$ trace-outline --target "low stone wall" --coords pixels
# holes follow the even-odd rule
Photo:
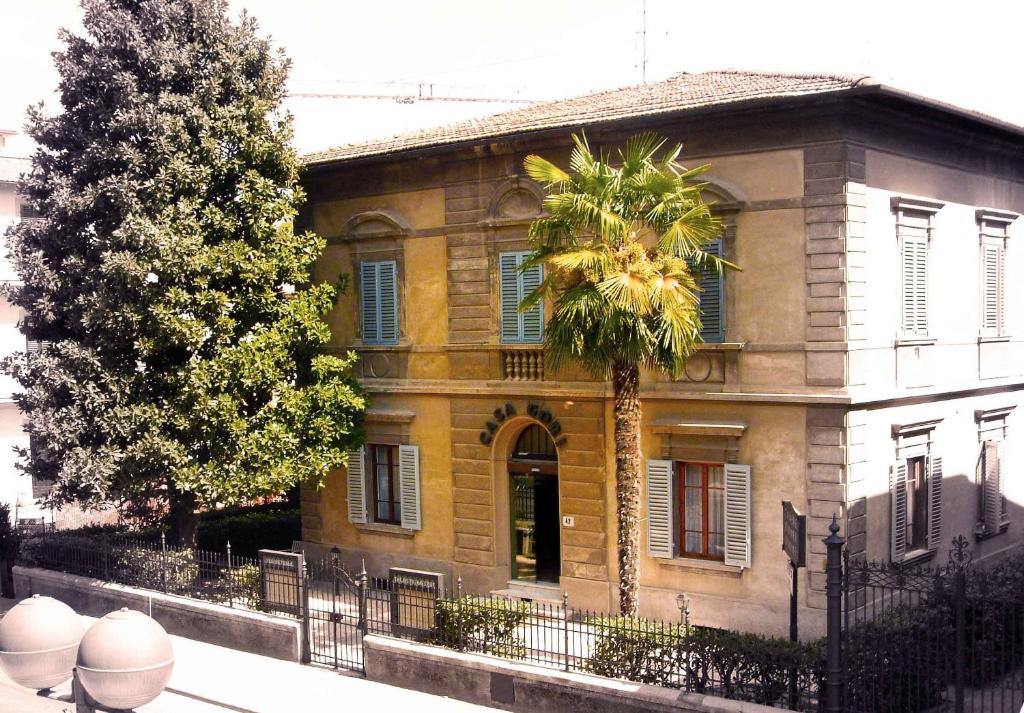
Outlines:
[[[778,708],[578,673],[570,673],[379,636],[369,635],[363,641],[364,662],[367,678],[391,685],[454,698],[477,704],[526,713],[703,713],[780,713]]]
[[[302,630],[298,621],[240,609],[234,609],[201,601],[133,588],[84,577],[35,568],[16,566],[14,570],[15,592],[18,599],[37,594],[50,596],[66,603],[80,614],[99,617],[122,607],[140,611],[152,617],[171,634],[220,646],[290,661],[300,662],[302,658]]]

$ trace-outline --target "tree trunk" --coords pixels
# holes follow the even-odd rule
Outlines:
[[[638,366],[617,363],[613,368],[616,475],[617,539],[619,578],[619,606],[621,615],[636,616],[638,605],[640,536],[640,505],[641,483],[640,429],[641,407],[639,396],[639,370]]]
[[[195,548],[196,542],[198,519],[196,512],[197,499],[193,492],[181,491],[172,486],[170,490],[169,537],[171,543],[179,546]]]

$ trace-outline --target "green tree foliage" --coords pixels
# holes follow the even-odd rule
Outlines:
[[[640,513],[640,418],[639,379],[641,367],[677,374],[700,340],[699,288],[695,269],[711,265],[719,271],[729,264],[704,250],[722,228],[701,197],[702,184],[692,181],[708,167],[687,170],[678,164],[679,144],[659,157],[666,140],[650,133],[629,138],[615,166],[607,156],[594,156],[585,139],[575,136],[568,172],[537,155],[525,159],[525,171],[549,192],[544,204],[549,214],[534,221],[530,228],[531,254],[522,269],[543,263],[547,274],[541,285],[523,300],[521,310],[548,299],[554,304],[545,337],[546,357],[554,369],[567,362],[577,362],[600,379],[612,378],[614,394],[620,613],[636,615],[639,580]]]
[[[327,471],[344,463],[346,450],[357,440],[365,399],[349,372],[354,357],[322,354],[330,335],[322,316],[334,306],[338,286],[310,283],[310,270],[326,242],[312,233],[295,234],[292,221],[305,197],[297,184],[299,164],[291,145],[291,118],[280,109],[289,64],[244,14],[237,23],[227,19],[225,0],[83,0],[85,36],[62,33],[66,48],[55,54],[63,112],[50,116],[39,106],[30,108],[28,130],[39,146],[19,190],[42,217],[16,226],[9,236],[12,260],[24,284],[8,288],[7,297],[26,312],[22,327],[28,338],[47,343],[39,355],[10,358],[4,366],[25,387],[18,399],[34,446],[25,468],[36,478],[55,481],[53,501],[118,502],[158,514],[170,505],[172,528],[187,543],[195,537],[195,502],[234,502],[286,490],[299,481],[321,482]]]

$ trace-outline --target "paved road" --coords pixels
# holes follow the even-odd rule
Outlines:
[[[172,636],[172,641],[176,662],[167,690],[152,703],[137,709],[137,713],[308,713],[354,709],[357,704],[363,703],[375,710],[423,713],[476,713],[493,709],[368,681],[359,676],[291,663]],[[16,685],[0,671],[0,713],[74,713],[74,705],[70,701],[70,683],[63,684],[44,698]],[[13,602],[0,598],[0,611],[5,611]],[[82,617],[87,627],[95,620],[90,617]]]

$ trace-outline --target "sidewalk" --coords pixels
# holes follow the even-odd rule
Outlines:
[[[384,711],[414,711],[418,713],[466,713],[488,711],[493,709],[368,681],[358,675],[311,666],[305,666],[172,636],[175,665],[168,687],[154,702],[137,709],[137,713],[299,713],[337,710],[364,702]],[[44,697],[16,685],[0,672],[0,713],[73,713],[74,705],[70,701],[70,681]],[[13,600],[0,599],[0,615],[14,604]],[[86,628],[95,620],[91,617],[82,617]]]

